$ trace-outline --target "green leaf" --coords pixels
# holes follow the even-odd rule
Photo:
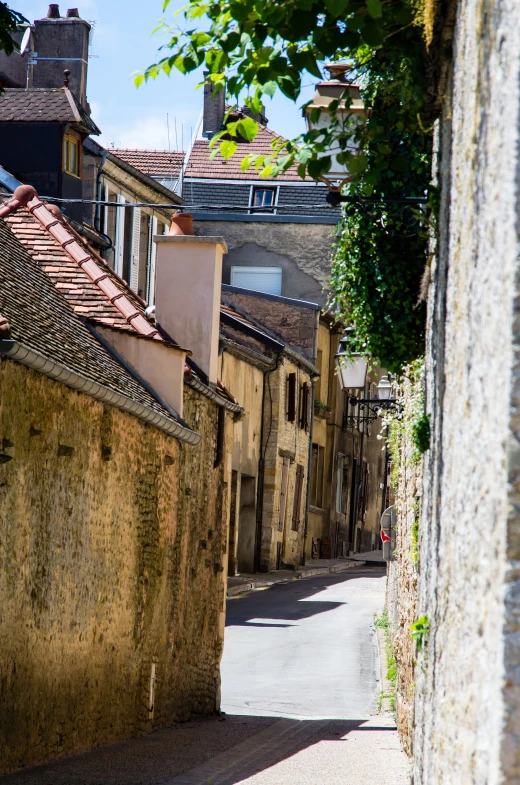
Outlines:
[[[254,156],[252,155],[246,155],[242,160],[240,166],[242,172],[246,172],[250,167],[253,161]]]
[[[297,152],[295,156],[295,160],[299,163],[306,164],[312,157],[312,152],[304,147]]]
[[[298,98],[300,91],[300,82],[299,75],[295,76],[291,74],[279,76],[277,82],[280,89],[286,96],[294,100]]]
[[[239,134],[245,139],[249,142],[254,140],[258,133],[258,124],[254,119],[247,117],[244,118],[239,120],[237,124],[237,129]]]
[[[261,88],[263,94],[273,98],[278,88],[277,81],[271,80],[264,84]]]
[[[382,15],[382,5],[380,0],[366,0],[367,7],[369,12],[372,17],[376,18],[380,18]]]
[[[236,142],[230,141],[223,141],[220,145],[219,150],[222,156],[227,160],[231,158],[236,151],[238,146]]]
[[[139,74],[134,77],[134,83],[136,87],[139,87],[145,80],[145,75],[143,74]]]
[[[306,175],[306,165],[304,164],[300,164],[297,168],[298,175],[301,179],[305,179]]]
[[[309,161],[307,165],[307,169],[309,174],[313,179],[317,179],[323,174],[330,170],[331,164],[331,156],[323,156],[323,157],[314,159]]]
[[[367,156],[362,154],[357,154],[359,155],[354,155],[348,160],[346,164],[348,171],[352,174],[358,174],[362,172],[367,168],[368,164],[368,160]]]
[[[344,14],[349,4],[349,0],[325,0],[325,6],[332,16],[337,17]]]
[[[370,46],[379,46],[383,44],[384,40],[384,30],[374,21],[367,21],[361,29],[361,35],[364,41]]]

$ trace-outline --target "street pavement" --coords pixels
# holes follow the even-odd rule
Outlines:
[[[392,716],[376,712],[381,679],[372,617],[383,609],[385,580],[383,567],[374,564],[341,574],[315,577],[229,599],[222,676],[222,716],[184,723],[146,736],[0,778],[0,785],[408,785],[408,759],[401,750]]]

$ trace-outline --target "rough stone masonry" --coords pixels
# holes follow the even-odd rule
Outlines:
[[[520,781],[520,457],[519,271],[520,255],[520,0],[460,0],[459,5],[439,9],[444,16],[446,37],[454,23],[453,55],[443,94],[443,113],[438,136],[438,174],[441,191],[440,235],[429,302],[429,330],[427,360],[427,407],[432,417],[432,442],[426,459],[421,531],[418,614],[428,614],[431,632],[424,653],[417,656],[415,712],[414,785],[446,784],[453,785],[511,785]]]

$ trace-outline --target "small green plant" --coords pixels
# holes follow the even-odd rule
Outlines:
[[[430,437],[431,433],[430,422],[430,414],[424,413],[414,424],[412,430],[412,438],[418,458],[428,450],[430,446]]]
[[[317,399],[314,402],[315,413],[319,416],[326,417],[332,410],[331,406]]]
[[[422,651],[427,645],[430,629],[429,620],[427,615],[423,615],[416,620],[410,627],[412,640],[416,642],[418,651]]]
[[[411,533],[412,537],[412,544],[411,555],[412,561],[416,564],[418,563],[419,555],[419,521],[417,517],[413,524]]]

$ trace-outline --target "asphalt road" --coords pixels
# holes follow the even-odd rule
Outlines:
[[[379,678],[376,642],[373,627],[374,614],[381,612],[384,604],[385,570],[380,565],[278,586],[228,601],[227,622],[222,670],[222,708],[227,714],[281,717],[296,719],[367,719],[375,709],[377,684]]]
[[[375,713],[379,674],[372,616],[383,609],[385,584],[384,569],[374,566],[274,587],[229,601],[223,665],[222,695],[224,715],[186,722],[147,735],[0,778],[0,785],[208,785],[407,785],[408,760],[401,750],[392,717]]]

